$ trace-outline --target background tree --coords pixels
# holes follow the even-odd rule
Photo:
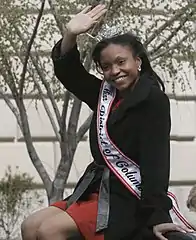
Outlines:
[[[9,166],[6,170],[5,175],[0,182],[0,200],[1,204],[0,213],[0,233],[1,239],[9,240],[17,238],[19,236],[20,228],[20,223],[28,212],[33,209],[33,203],[32,199],[36,198],[39,203],[43,203],[39,199],[40,196],[36,190],[32,190],[34,185],[33,180],[27,173],[21,173],[17,167],[15,174]]]
[[[17,1],[13,0],[3,0],[0,7],[1,18],[0,23],[0,93],[15,116],[24,138],[29,155],[32,162],[43,182],[50,203],[62,198],[63,193],[78,144],[86,133],[89,127],[91,116],[87,117],[86,121],[78,128],[78,122],[82,104],[77,98],[67,91],[64,90],[62,86],[54,77],[50,53],[51,49],[54,44],[63,34],[63,25],[70,19],[71,15],[77,12],[88,4],[95,4],[101,1],[74,0],[76,1],[64,0],[38,0],[36,1],[24,0]],[[90,56],[92,48],[96,42],[96,36],[100,34],[100,30],[106,22],[108,26],[116,26],[120,31],[125,30],[130,30],[139,35],[144,43],[154,66],[160,73],[167,72],[168,76],[167,80],[173,83],[173,90],[176,82],[180,82],[183,89],[187,84],[187,74],[179,74],[183,69],[185,61],[191,69],[195,69],[195,59],[194,42],[196,38],[195,33],[194,24],[196,8],[196,3],[192,0],[182,0],[184,1],[170,0],[164,2],[161,0],[146,0],[136,1],[106,0],[105,2],[109,10],[104,19],[91,30],[88,35],[86,33],[78,39],[81,53],[81,58],[87,70],[93,69]],[[35,102],[41,100],[52,126],[61,152],[61,158],[54,179],[50,178],[33,144],[30,126],[28,119],[27,111],[24,101],[24,95],[33,94]],[[52,108],[47,104],[46,97],[50,100]],[[10,101],[9,94],[13,97],[14,101]],[[61,107],[58,106],[60,101]]]

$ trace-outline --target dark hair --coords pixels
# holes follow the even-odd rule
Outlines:
[[[97,67],[100,67],[100,59],[101,51],[111,44],[117,44],[123,46],[129,46],[132,51],[134,57],[138,56],[141,60],[142,61],[141,70],[141,75],[145,73],[149,74],[149,76],[153,78],[154,83],[160,87],[161,84],[161,86],[163,91],[165,91],[165,88],[163,82],[160,78],[152,68],[146,51],[143,45],[139,39],[134,35],[130,33],[125,33],[125,34],[113,36],[114,37],[104,39],[97,44],[94,49],[92,55],[92,57]]]

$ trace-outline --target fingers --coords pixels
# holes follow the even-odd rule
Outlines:
[[[93,18],[94,21],[96,21],[101,17],[107,12],[107,9],[103,9],[103,10],[96,14]]]
[[[89,12],[89,11],[91,8],[91,6],[87,6],[87,7],[83,9],[80,13],[86,14],[85,13]]]
[[[176,224],[170,223],[166,223],[168,224],[163,224],[163,226],[161,230],[163,231],[161,232],[165,232],[163,233],[170,231],[175,231],[186,232],[181,228],[182,227]]]
[[[167,238],[163,236],[161,232],[158,232],[154,233],[157,238],[161,240],[169,240]]]
[[[181,233],[186,233],[188,231],[184,230],[181,226],[176,225],[173,229],[174,231],[183,232]]]
[[[171,231],[176,231],[184,233],[190,232],[194,232],[194,230],[188,228],[188,227],[175,224],[171,223],[164,223],[166,224],[161,224],[154,227],[153,230],[154,235],[158,238],[160,239],[158,240],[168,240],[167,238],[162,235],[164,234]]]
[[[165,224],[160,224],[153,227],[153,232],[155,236],[161,240],[166,240],[166,238],[162,235],[168,232],[175,231],[185,233],[189,232],[193,232],[194,231],[190,229],[185,226],[178,225],[173,223],[163,223]]]
[[[188,227],[182,225],[178,225],[174,224],[171,226],[171,230],[170,231],[174,230],[172,231],[178,231],[183,233],[192,232],[193,232],[193,230],[188,228]]]
[[[178,226],[182,231],[187,232],[193,232],[195,231],[185,226]]]
[[[90,11],[88,13],[89,16],[93,18],[98,14],[99,14],[104,10],[105,11],[106,10],[106,6],[102,4],[100,4],[98,5]]]

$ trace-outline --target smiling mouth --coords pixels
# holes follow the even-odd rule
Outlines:
[[[123,76],[119,77],[115,79],[111,80],[116,83],[117,83],[122,81],[126,79],[128,77],[126,76]]]

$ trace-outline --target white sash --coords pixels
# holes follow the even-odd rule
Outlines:
[[[98,142],[101,153],[107,165],[110,169],[128,189],[130,191],[138,198],[140,199],[141,191],[141,183],[140,170],[138,165],[133,161],[123,154],[111,140],[109,136],[107,131],[107,127],[106,123],[111,109],[112,104],[115,98],[116,93],[116,89],[109,84],[104,80],[100,92],[98,108],[97,113],[97,124]],[[173,205],[172,209],[170,211],[170,215],[174,224],[182,225],[194,230],[194,228],[185,218],[180,212],[175,195],[168,191],[168,195],[172,201]]]

